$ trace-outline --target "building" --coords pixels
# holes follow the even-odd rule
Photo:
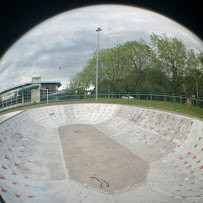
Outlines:
[[[0,93],[0,108],[4,108],[13,105],[17,105],[29,103],[40,103],[38,102],[46,101],[49,95],[50,96],[55,94],[58,92],[58,88],[62,85],[61,84],[60,82],[43,82],[41,81],[41,77],[32,77],[32,79],[30,83],[28,83],[18,86],[12,88],[4,91]]]

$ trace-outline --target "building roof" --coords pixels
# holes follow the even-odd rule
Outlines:
[[[1,93],[0,91],[0,95],[11,91],[18,90],[19,88],[23,88],[30,85],[33,85],[33,83],[28,83],[14,87],[11,88],[3,91]],[[59,87],[62,85],[61,82],[40,82],[40,84],[55,84]]]
[[[21,95],[25,92],[29,90],[30,90],[30,91],[34,89],[38,89],[39,88],[39,84],[32,84],[34,85],[27,86],[19,89],[18,91],[18,95]]]

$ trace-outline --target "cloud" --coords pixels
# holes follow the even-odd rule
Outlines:
[[[43,81],[63,81],[67,84],[69,80],[73,75],[82,70],[90,56],[97,50],[97,36],[96,28],[100,26],[103,30],[100,34],[100,48],[107,48],[122,44],[127,41],[143,39],[149,42],[149,37],[152,32],[158,34],[165,33],[170,37],[176,37],[184,42],[187,47],[203,51],[202,41],[196,36],[184,27],[169,19],[156,13],[135,7],[112,5],[103,5],[101,6],[94,6],[81,8],[63,13],[45,21],[35,27],[19,39],[6,53],[0,62],[0,81],[2,85],[0,87],[0,92],[7,88],[18,85],[22,82],[21,78],[28,76],[41,76]],[[59,66],[62,69],[59,71]]]

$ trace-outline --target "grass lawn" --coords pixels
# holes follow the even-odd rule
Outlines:
[[[154,100],[148,100],[134,99],[130,100],[126,99],[127,100],[122,99],[110,98],[98,98],[98,102],[101,103],[107,103],[122,104],[140,106],[145,107],[154,108],[162,110],[170,111],[187,115],[192,116],[203,119],[203,109],[201,108],[194,107],[176,103],[175,106],[173,102],[156,101]],[[0,115],[3,114],[18,110],[23,110],[36,107],[40,107],[50,105],[58,105],[67,104],[82,103],[86,103],[90,102],[94,103],[95,102],[95,98],[87,98],[85,99],[79,99],[81,100],[75,99],[77,100],[71,99],[63,99],[65,100],[51,102],[48,104],[45,102],[43,102],[35,104],[24,105],[11,108],[0,112]]]
[[[154,108],[162,110],[173,111],[183,114],[200,118],[203,118],[203,110],[202,108],[194,107],[176,103],[175,106],[173,102],[156,101],[150,100],[146,100],[134,99],[130,100],[126,99],[127,100],[122,99],[110,98],[98,98],[98,102],[101,103],[110,103],[121,104],[134,105],[138,106]],[[95,98],[87,98],[86,101],[91,102],[95,102]]]

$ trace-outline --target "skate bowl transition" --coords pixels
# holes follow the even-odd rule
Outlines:
[[[6,115],[0,116],[1,121],[0,126],[0,194],[6,202],[44,202],[48,203],[63,202],[124,202],[203,202],[203,168],[202,164],[203,142],[202,120],[177,114],[146,108],[113,104],[89,104],[78,104],[56,105],[29,109]]]

